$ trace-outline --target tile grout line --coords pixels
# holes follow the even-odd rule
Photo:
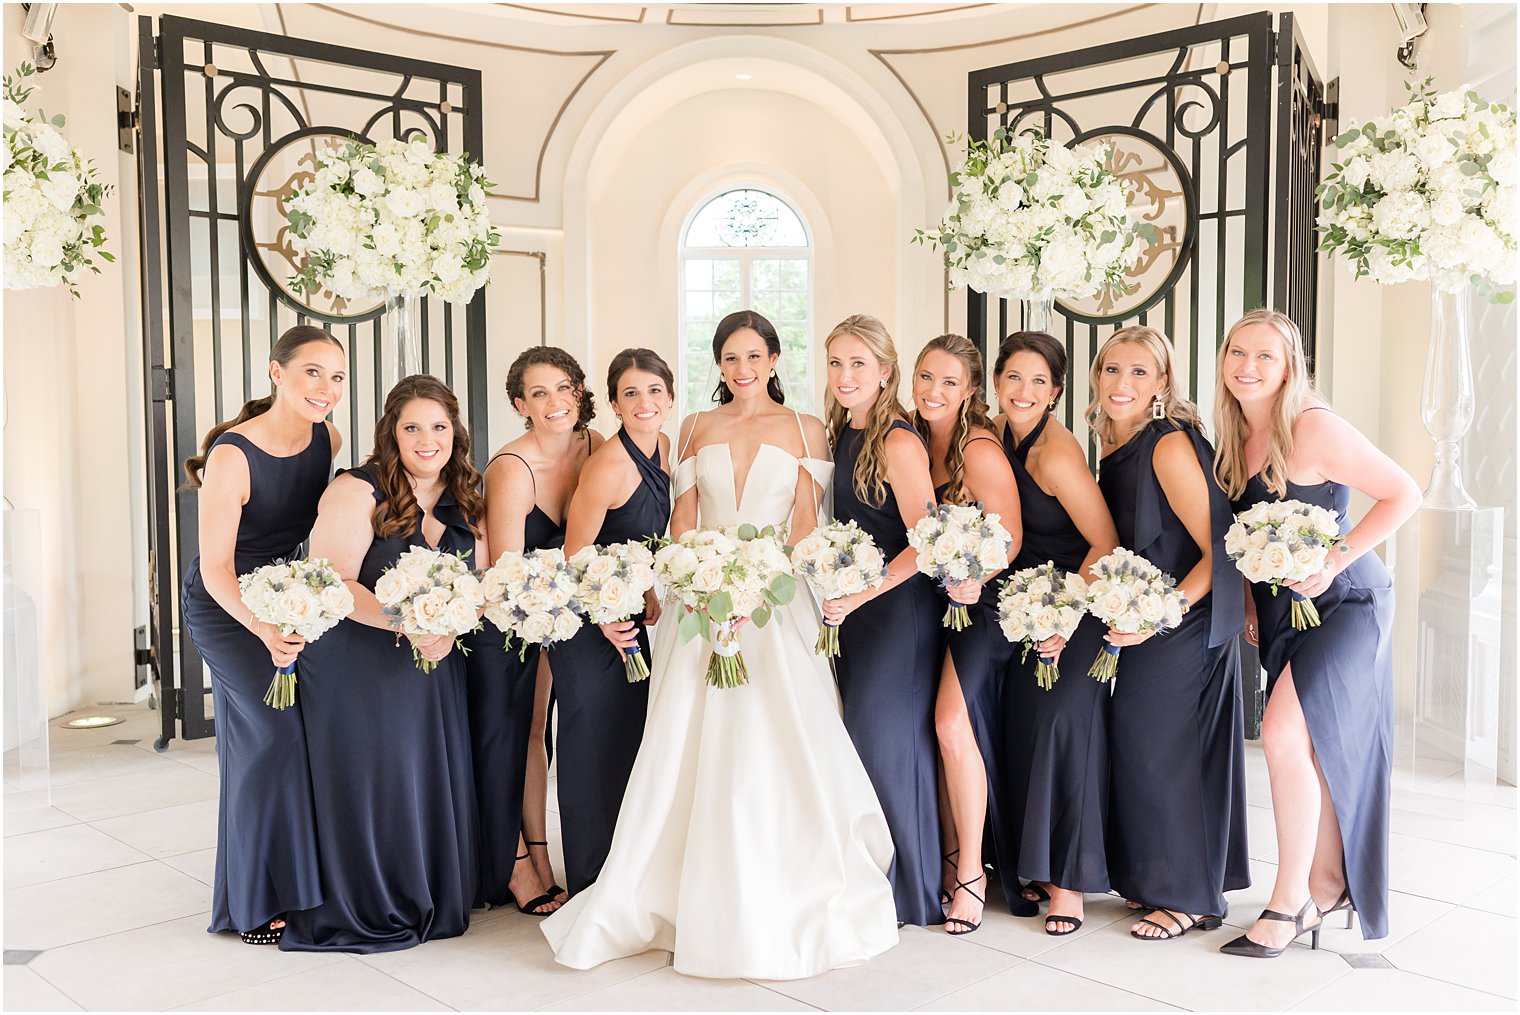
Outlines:
[[[1035,957],[1027,960],[1049,970],[1073,976],[1087,981],[1096,984],[1176,1009],[1187,1011],[1197,1011],[1193,1009],[1142,993],[1099,980],[1086,975],[1041,961],[1040,957]],[[1042,954],[1048,954],[1056,949],[1052,949]]]
[[[1396,970],[1403,972],[1409,975],[1418,976],[1442,984],[1462,987],[1489,996],[1515,1003],[1517,998],[1506,995],[1498,994],[1494,992],[1437,976],[1403,968],[1397,965],[1392,958],[1384,955],[1384,959]]]
[[[408,983],[384,969],[379,968],[369,963],[361,963],[363,967],[374,971],[390,979],[394,982],[427,998],[441,1005],[446,1009],[452,1011],[457,1011],[461,1010],[439,998],[435,997],[414,984]]]
[[[182,1009],[189,1005],[195,1005],[245,990],[263,986],[309,972],[337,965],[340,960],[336,959],[330,962],[314,966],[309,969],[278,974],[274,976],[225,991],[194,997],[180,1002],[171,1009],[159,1009],[162,1010],[175,1010]],[[269,946],[244,946],[248,947],[271,947]]]
[[[91,937],[65,942],[39,950],[45,952],[101,940],[122,934],[132,933],[200,915],[210,916],[211,910],[207,909],[172,917]]]

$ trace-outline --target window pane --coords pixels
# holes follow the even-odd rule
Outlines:
[[[689,247],[808,247],[807,235],[801,221],[792,209],[773,195],[757,190],[733,190],[715,197],[700,209],[688,229],[682,244]]]
[[[713,288],[712,283],[714,262],[708,260],[693,259],[685,261],[685,285],[688,290],[705,290]]]
[[[728,314],[741,309],[741,293],[736,289],[734,290],[715,292],[712,298],[714,324]]]
[[[756,290],[755,295],[756,308],[780,328],[781,321],[806,321],[808,317],[808,307],[806,293],[794,291],[768,291]]]
[[[685,294],[685,312],[686,320],[690,321],[712,317],[712,294],[707,291],[689,291]]]
[[[805,290],[807,286],[807,261],[802,259],[784,259],[776,262],[778,276],[777,287],[781,288]]]
[[[780,262],[773,259],[757,259],[751,262],[751,285],[756,289],[772,290],[779,287],[780,272],[779,268]]]
[[[740,262],[736,259],[724,259],[708,262],[712,267],[712,289],[731,289],[736,290],[740,288]]]

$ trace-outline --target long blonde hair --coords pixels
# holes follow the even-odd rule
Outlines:
[[[1244,449],[1249,429],[1240,404],[1226,384],[1227,358],[1232,337],[1243,328],[1263,324],[1273,327],[1282,337],[1286,374],[1270,415],[1271,426],[1266,459],[1261,471],[1261,478],[1270,491],[1283,498],[1287,493],[1288,462],[1294,450],[1293,423],[1309,402],[1321,399],[1309,373],[1300,329],[1289,317],[1273,309],[1259,308],[1245,314],[1230,327],[1219,349],[1214,417],[1218,440],[1214,465],[1215,476],[1224,492],[1233,499],[1242,495],[1249,477]]]
[[[1196,406],[1179,392],[1177,384],[1179,379],[1174,368],[1171,340],[1161,332],[1145,325],[1135,325],[1116,330],[1105,342],[1093,360],[1089,374],[1091,399],[1085,415],[1089,425],[1105,445],[1112,445],[1118,442],[1112,421],[1103,410],[1098,387],[1105,356],[1113,346],[1124,344],[1138,344],[1151,354],[1167,382],[1162,398],[1166,418],[1175,423],[1191,425],[1203,434],[1204,428],[1200,414]]]
[[[984,374],[983,359],[971,340],[957,334],[943,334],[926,343],[915,361],[915,371],[931,351],[944,351],[960,360],[967,374],[966,392],[950,436],[945,463],[949,478],[944,502],[958,504],[966,502],[964,446],[974,429],[991,429],[988,406],[982,393]],[[911,420],[928,444],[930,436],[928,424],[920,418],[915,408]]]
[[[887,373],[886,386],[880,390],[869,414],[862,438],[862,446],[855,464],[852,480],[854,493],[864,502],[880,508],[885,502],[887,493],[886,474],[886,440],[893,423],[908,416],[897,397],[900,381],[898,358],[892,338],[880,320],[872,316],[856,314],[847,318],[832,329],[824,343],[825,351],[839,336],[850,335],[862,340]],[[830,448],[837,447],[839,438],[849,424],[849,412],[838,401],[830,387],[826,399],[826,426]]]

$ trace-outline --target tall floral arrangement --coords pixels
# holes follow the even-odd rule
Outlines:
[[[114,261],[114,256],[101,248],[107,239],[103,225],[89,220],[103,217],[102,202],[114,189],[97,181],[97,168],[79,150],[72,148],[60,132],[66,121],[60,114],[49,117],[39,109],[35,117],[22,108],[34,89],[21,83],[36,72],[34,66],[22,62],[14,77],[7,75],[3,78],[4,100],[3,129],[5,140],[4,188],[4,285],[9,291],[64,284],[76,299],[79,295],[76,285],[80,270],[100,273],[91,256],[95,252],[104,261]]]
[[[286,211],[295,250],[306,258],[303,270],[289,281],[295,291],[313,293],[324,288],[345,299],[369,303],[397,293],[433,295],[451,303],[465,303],[487,282],[491,249],[500,240],[486,209],[488,181],[481,166],[465,157],[434,152],[420,133],[407,140],[393,138],[373,145],[355,140],[321,150],[314,177],[288,199]]]
[[[1356,275],[1384,284],[1426,279],[1444,291],[1456,291],[1470,282],[1484,288],[1495,302],[1511,302],[1514,291],[1499,293],[1493,289],[1516,281],[1516,113],[1510,105],[1486,102],[1473,91],[1435,92],[1428,78],[1420,84],[1407,83],[1409,102],[1385,116],[1351,126],[1333,140],[1340,153],[1319,190],[1321,251],[1342,254]]]
[[[970,288],[991,296],[1036,301],[1058,296],[1082,298],[1104,289],[1124,290],[1124,276],[1139,256],[1145,241],[1157,238],[1155,227],[1132,219],[1128,207],[1128,185],[1108,167],[1109,145],[1066,147],[1036,132],[1013,134],[999,127],[986,142],[966,138],[962,164],[949,176],[954,196],[938,228],[930,233],[918,229],[913,240],[943,249],[952,289]]]

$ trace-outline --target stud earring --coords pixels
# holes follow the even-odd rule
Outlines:
[[[880,381],[880,388],[884,390],[887,388],[888,383],[886,378],[882,378]]]
[[[1151,416],[1153,420],[1160,420],[1165,418],[1166,414],[1166,408],[1165,403],[1159,394],[1153,397],[1153,403],[1151,409]]]
[[[1057,403],[1055,399],[1051,399],[1048,404],[1047,411],[1053,411]]]

